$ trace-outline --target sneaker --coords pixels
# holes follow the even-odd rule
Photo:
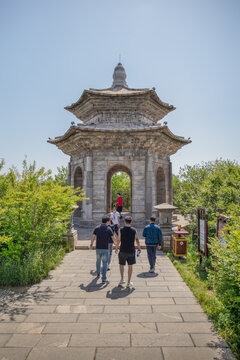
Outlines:
[[[122,286],[125,282],[125,280],[123,279],[121,279],[118,285],[118,286]]]
[[[100,278],[100,274],[97,274],[96,278],[99,279]]]
[[[154,273],[155,269],[156,268],[150,268],[149,272],[152,273]]]
[[[133,286],[133,283],[132,282],[128,282],[127,284],[127,288],[129,288]]]
[[[102,280],[102,284],[106,284],[110,282],[107,280]]]

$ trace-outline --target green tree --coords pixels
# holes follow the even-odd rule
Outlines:
[[[77,201],[82,201],[84,194],[82,189],[74,189],[52,180],[51,171],[47,171],[43,168],[37,170],[35,162],[29,166],[25,160],[23,163],[23,169],[21,173],[12,167],[6,175],[1,176],[0,181],[0,188],[2,192],[2,197],[0,205],[0,247],[1,255],[6,258],[11,258],[20,261],[31,252],[40,249],[47,249],[53,246],[60,246],[62,241],[62,236],[66,233],[67,227],[67,222]]]
[[[54,180],[58,183],[64,185],[62,186],[67,186],[68,184],[68,168],[63,166],[61,167],[57,167],[57,171],[58,171],[54,178]]]
[[[237,162],[226,160],[216,160],[216,161],[204,163],[192,166],[188,165],[180,169],[180,173],[177,177],[178,181],[174,191],[174,203],[180,208],[182,213],[194,216],[198,207],[206,207],[211,220],[215,214],[218,208],[222,208],[226,214],[235,213],[240,214],[240,166]]]
[[[119,173],[115,173],[112,177],[111,183],[112,187],[112,206],[116,204],[117,197],[117,193],[121,192],[120,193],[123,198],[123,209],[129,211],[131,207],[131,182],[130,178],[128,174],[124,172],[117,172]]]

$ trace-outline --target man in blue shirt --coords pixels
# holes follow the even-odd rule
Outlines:
[[[161,249],[162,241],[162,232],[159,226],[155,224],[156,217],[151,217],[150,220],[150,224],[146,226],[145,227],[143,231],[143,237],[145,237],[145,242],[147,249],[148,260],[150,265],[150,269],[149,271],[150,273],[154,273],[155,269],[156,255],[156,249],[160,250]]]

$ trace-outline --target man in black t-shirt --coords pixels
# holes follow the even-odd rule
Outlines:
[[[135,254],[135,239],[137,244],[138,250],[141,251],[140,243],[138,237],[137,232],[135,228],[131,227],[132,221],[131,216],[125,216],[125,226],[119,230],[118,241],[117,240],[116,253],[117,253],[120,242],[121,243],[120,247],[120,251],[118,256],[119,258],[119,263],[120,269],[121,279],[118,286],[122,286],[125,282],[124,277],[124,267],[127,260],[128,266],[128,280],[127,287],[129,288],[134,285],[131,281],[132,271],[132,265],[136,263]]]
[[[105,283],[107,282],[106,276],[107,266],[108,268],[109,246],[109,242],[112,240],[116,246],[116,239],[111,228],[110,227],[110,217],[108,216],[103,216],[102,221],[102,223],[95,228],[92,236],[90,248],[92,248],[95,239],[96,237],[96,263],[97,275],[98,279],[100,277],[100,273],[101,263],[102,261],[102,282]]]

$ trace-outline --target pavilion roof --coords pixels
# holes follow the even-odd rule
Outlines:
[[[55,145],[67,155],[73,155],[90,150],[110,150],[113,148],[117,148],[129,150],[134,150],[138,149],[145,150],[151,150],[169,156],[174,154],[183,146],[192,142],[190,140],[183,137],[174,135],[167,126],[155,125],[150,127],[127,129],[115,129],[91,127],[81,124],[70,127],[64,135],[48,140],[48,142]]]

